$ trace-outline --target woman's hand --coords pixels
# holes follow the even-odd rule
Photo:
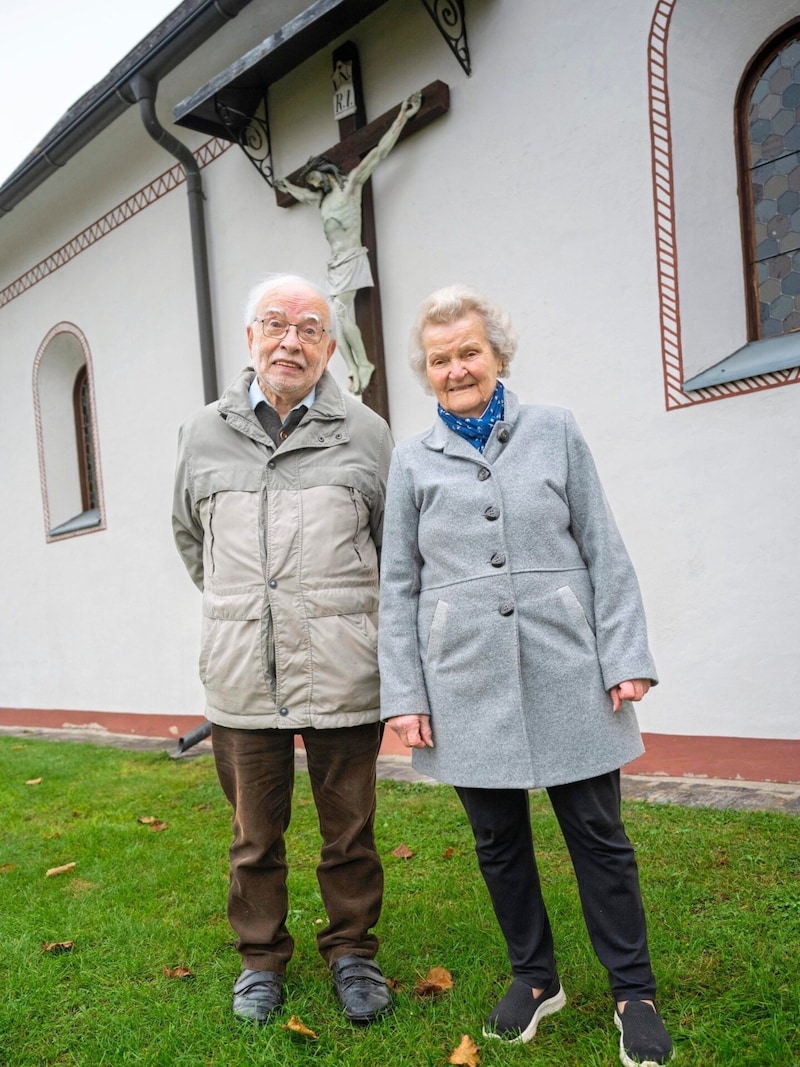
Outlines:
[[[390,718],[387,723],[406,747],[420,748],[429,747],[434,747],[430,722],[430,716],[424,715],[405,715]]]
[[[616,686],[612,687],[609,691],[612,701],[614,712],[618,711],[624,701],[631,701],[635,702],[639,701],[647,694],[652,682],[648,679],[634,679],[621,682]]]

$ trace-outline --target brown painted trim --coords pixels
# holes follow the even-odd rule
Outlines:
[[[800,782],[800,739],[775,739],[643,734],[647,752],[625,767],[624,772],[630,774],[657,775],[791,783]],[[203,723],[203,716],[77,711],[73,710],[0,708],[0,726],[54,729],[86,729],[94,726],[110,733],[157,738],[180,738]],[[404,748],[391,730],[387,728],[381,750],[383,755],[409,755],[409,750]]]
[[[665,407],[668,412],[800,382],[800,368],[774,372],[687,393],[683,391],[683,369],[678,272],[678,253],[675,220],[675,204],[671,122],[667,65],[668,41],[672,17],[678,0],[659,0],[655,5],[648,42],[648,94],[649,98],[655,235]]]

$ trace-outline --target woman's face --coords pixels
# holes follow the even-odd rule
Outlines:
[[[500,363],[486,337],[483,319],[478,313],[472,311],[449,324],[429,324],[422,330],[422,342],[425,353],[427,378],[442,408],[455,415],[465,417],[478,417],[483,414],[496,386]]]

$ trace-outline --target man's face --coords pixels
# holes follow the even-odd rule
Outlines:
[[[304,181],[309,188],[326,192],[330,191],[331,185],[331,180],[329,176],[318,170],[311,170],[305,177]]]
[[[327,303],[311,287],[298,283],[291,283],[272,290],[261,300],[256,315],[257,319],[268,319],[274,316],[294,324],[302,324],[307,320],[318,320],[326,331],[317,343],[300,342],[296,325],[290,326],[285,338],[273,338],[264,336],[261,322],[256,321],[247,326],[247,336],[251,359],[261,388],[268,400],[278,409],[288,409],[308,394],[324,372],[337,344],[328,331],[330,324]]]

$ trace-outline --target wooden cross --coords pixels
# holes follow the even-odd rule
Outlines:
[[[378,270],[376,232],[371,178],[362,188],[362,243],[368,250],[374,285],[358,289],[355,300],[356,322],[361,332],[368,357],[376,369],[362,396],[364,402],[389,421],[389,409],[382,327],[381,301]],[[334,70],[340,62],[350,63],[356,100],[356,112],[338,121],[340,141],[322,153],[344,173],[348,173],[370,151],[375,147],[392,124],[400,109],[400,104],[372,122],[367,123],[357,50],[352,42],[346,42],[333,53]],[[408,122],[400,134],[398,141],[418,131],[449,110],[449,88],[444,82],[436,81],[423,88],[421,108]],[[289,207],[297,202],[291,194],[275,189],[278,206]],[[288,182],[299,185],[302,167],[288,176]]]

